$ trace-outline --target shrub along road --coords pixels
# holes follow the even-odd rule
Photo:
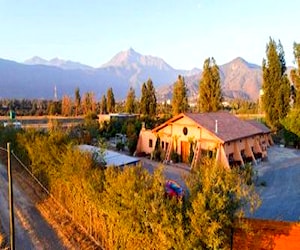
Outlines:
[[[268,160],[260,163],[256,166],[254,168],[258,176],[256,183],[257,184],[256,188],[261,198],[262,204],[254,214],[246,215],[249,217],[261,219],[265,219],[287,221],[300,221],[300,151],[295,149],[283,148],[276,145],[268,148]],[[170,164],[171,165],[165,165],[164,173],[167,179],[172,179],[176,181],[186,189],[183,176],[189,173],[188,167]],[[159,165],[159,163],[146,159],[142,158],[143,166],[151,172]]]

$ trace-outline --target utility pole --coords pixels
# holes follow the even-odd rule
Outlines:
[[[15,250],[15,246],[14,231],[14,217],[13,198],[13,190],[12,179],[11,160],[11,155],[10,144],[8,141],[7,145],[8,159],[8,170],[7,168],[8,174],[8,179],[9,183],[8,184],[9,200],[10,218],[10,248],[11,250]]]

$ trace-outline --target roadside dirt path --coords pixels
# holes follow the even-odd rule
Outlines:
[[[16,249],[67,249],[58,237],[56,233],[53,229],[44,219],[36,208],[35,205],[35,201],[28,196],[20,187],[17,183],[13,183],[14,198],[15,232],[15,245]],[[5,235],[9,236],[9,229],[8,184],[6,166],[0,164],[0,221]],[[9,243],[9,238],[7,240]]]

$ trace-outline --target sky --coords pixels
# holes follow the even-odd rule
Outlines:
[[[57,57],[62,59],[75,61],[95,67],[99,67],[108,61],[117,53],[131,48],[144,55],[150,55],[162,58],[175,69],[183,69],[202,68],[205,58],[214,57],[219,65],[226,63],[237,57],[242,57],[248,62],[260,65],[265,57],[266,45],[271,37],[276,41],[280,40],[284,48],[287,65],[293,66],[293,42],[300,43],[299,20],[300,0],[287,0],[283,1],[275,0],[0,0],[0,58],[22,62],[34,56],[38,56],[48,60]]]

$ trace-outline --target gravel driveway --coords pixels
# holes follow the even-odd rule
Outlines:
[[[270,148],[268,152],[268,160],[257,165],[255,168],[258,174],[257,186],[257,190],[260,195],[262,202],[260,207],[251,217],[275,220],[292,221],[300,221],[300,151],[294,149],[282,148],[275,145]]]

